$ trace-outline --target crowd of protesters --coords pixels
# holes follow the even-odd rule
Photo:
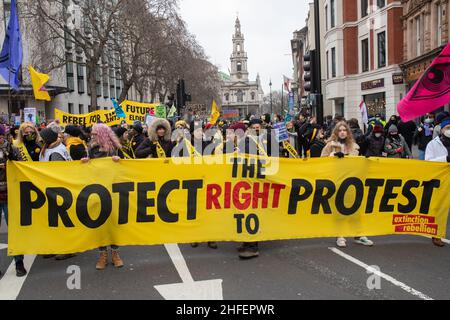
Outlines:
[[[57,122],[37,126],[31,123],[24,123],[18,127],[8,128],[0,124],[0,209],[8,220],[6,173],[6,161],[66,161],[79,160],[83,163],[88,163],[90,159],[109,158],[116,162],[126,159],[136,159],[202,156],[212,154],[236,153],[269,156],[304,158],[360,156],[413,159],[412,147],[418,145],[420,160],[450,162],[450,113],[427,114],[418,125],[414,122],[402,122],[395,114],[386,122],[380,114],[371,118],[367,124],[360,125],[356,119],[347,120],[340,116],[327,116],[323,126],[319,125],[316,118],[303,113],[291,121],[285,121],[290,149],[274,137],[273,125],[285,120],[280,115],[271,119],[269,114],[260,118],[251,116],[239,121],[220,121],[214,126],[198,119],[190,121],[181,120],[171,122],[164,119],[158,119],[147,125],[137,121],[132,126],[122,122],[121,126],[110,127],[104,124],[97,124],[90,128],[71,125],[63,127]],[[256,258],[259,254],[258,243],[245,243],[238,249],[240,258],[245,259]],[[109,254],[107,247],[102,247],[96,266],[97,270],[104,270],[108,264]],[[125,265],[119,255],[119,247],[111,243],[111,254],[113,266],[119,268]],[[15,256],[16,274],[20,277],[27,274],[23,262],[23,256]],[[366,237],[355,238],[356,243],[366,246],[372,246],[373,242]],[[74,254],[43,256],[62,260],[72,258]],[[340,236],[335,243],[340,247],[346,247],[346,240]],[[432,239],[435,246],[445,246],[441,239]],[[214,250],[218,248],[216,243],[211,242],[207,245]],[[193,242],[192,247],[200,245]]]

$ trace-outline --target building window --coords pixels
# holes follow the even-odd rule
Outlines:
[[[327,79],[331,78],[329,76],[329,51],[326,51],[326,67],[327,71],[326,69],[327,75]]]
[[[241,44],[237,44],[237,52],[241,52]]]
[[[254,92],[252,92],[251,94],[251,98],[254,102],[255,99],[255,95],[256,96]]]
[[[70,114],[74,114],[74,107],[72,103],[69,103],[68,106],[68,113]]]
[[[240,103],[244,102],[243,101],[243,98],[244,94],[242,90],[238,90],[237,95],[236,93],[237,98],[237,102]]]
[[[229,99],[229,93],[226,93],[225,95],[225,99],[228,103]]]
[[[84,106],[83,104],[79,104],[79,112],[80,114],[84,114],[85,113]]]
[[[368,0],[361,0],[361,18],[362,18],[368,15],[368,11],[369,7],[368,4]]]
[[[84,73],[84,67],[83,58],[79,56],[77,56],[77,79],[78,93],[80,94],[84,94],[85,92]]]
[[[116,98],[115,89],[115,71],[113,66],[111,63],[112,60],[110,60],[109,69],[109,74],[110,92],[110,97],[112,98]]]
[[[421,19],[421,16],[418,16],[415,20],[415,27],[417,43],[416,48],[416,56],[420,56],[422,54],[423,50],[423,44],[424,40],[423,33],[423,19]]]
[[[237,62],[237,71],[240,72],[242,71],[242,62]]]
[[[336,76],[336,50],[337,49],[333,48],[331,50],[331,58],[332,62],[331,60],[332,68],[332,78],[335,78]]]
[[[386,66],[386,35],[384,31],[380,33],[379,32],[377,36],[378,56],[378,68],[381,68]]]
[[[442,40],[442,31],[443,27],[442,22],[442,18],[443,14],[442,5],[438,3],[439,4],[436,4],[437,17],[436,22],[437,20],[437,46],[438,46],[442,45],[443,41]]]
[[[101,70],[100,65],[97,65],[96,68],[96,93],[97,97],[101,97],[102,95],[101,77]]]
[[[385,0],[377,0],[377,5],[378,9],[380,9],[384,7],[385,5]]]
[[[102,73],[103,91],[103,97],[106,99],[110,98],[109,97],[109,85],[108,81],[109,75],[108,67],[106,63],[105,62],[102,68]]]
[[[329,28],[328,21],[328,6],[325,6],[325,24],[326,30],[327,32]]]
[[[361,41],[361,47],[362,65],[362,72],[366,72],[369,71],[369,46],[368,39],[365,39]]]
[[[67,54],[66,57],[66,69],[67,87],[71,93],[72,92],[73,92],[75,88],[74,87],[74,69],[73,58],[72,54]]]
[[[335,26],[335,0],[330,0],[330,10],[331,24],[331,28],[334,28]]]

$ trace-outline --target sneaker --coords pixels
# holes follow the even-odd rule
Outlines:
[[[28,274],[24,266],[23,261],[18,261],[20,262],[16,262],[16,276],[19,277],[23,277]]]
[[[216,242],[208,242],[208,247],[215,250],[218,249],[218,246]]]
[[[259,257],[259,251],[255,250],[247,249],[240,252],[239,257],[239,258],[243,260],[247,260]]]
[[[339,237],[336,242],[337,247],[344,248],[346,248],[347,247],[346,240],[345,238]]]
[[[366,246],[370,246],[370,247],[374,245],[373,241],[370,240],[366,237],[362,237],[358,238],[355,238],[355,243]]]
[[[191,243],[191,247],[194,248],[195,248],[199,247],[199,243]]]

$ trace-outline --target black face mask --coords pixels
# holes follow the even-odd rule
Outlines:
[[[398,133],[396,134],[391,134],[391,138],[392,137],[396,139],[400,136],[399,135]]]

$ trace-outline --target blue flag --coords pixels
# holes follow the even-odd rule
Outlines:
[[[114,98],[111,98],[116,114],[119,119],[126,119],[126,115],[121,107],[118,103]]]
[[[21,67],[23,58],[22,39],[16,7],[16,0],[11,0],[11,13],[2,49],[0,53],[0,74],[9,84],[15,90],[19,90],[20,83],[19,78],[20,67]]]

